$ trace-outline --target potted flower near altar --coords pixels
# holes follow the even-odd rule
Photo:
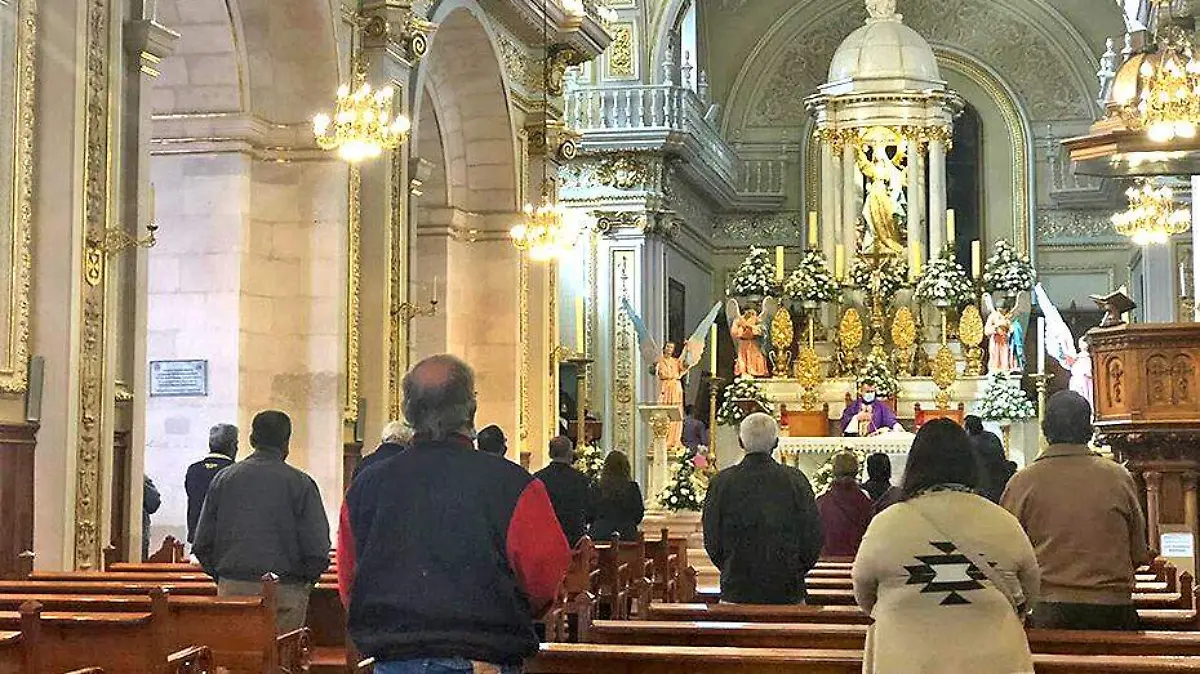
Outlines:
[[[914,295],[917,300],[930,303],[941,310],[961,307],[975,301],[975,287],[968,275],[958,262],[947,254],[944,253],[927,264],[917,282]]]
[[[890,306],[899,291],[909,286],[908,280],[909,270],[907,262],[901,257],[891,257],[883,258],[879,265],[878,284],[877,288],[873,262],[867,259],[860,257],[855,260],[850,269],[849,276],[851,285],[868,296],[877,295],[883,302],[884,307]]]
[[[702,508],[710,478],[708,452],[706,447],[698,447],[696,453],[684,452],[673,460],[666,486],[658,497],[663,508],[675,512],[687,511],[699,512]]]
[[[735,272],[729,288],[729,296],[742,299],[746,303],[757,306],[765,297],[778,295],[779,289],[774,277],[775,271],[770,252],[766,249],[752,246],[747,256]]]
[[[773,407],[766,397],[753,377],[740,377],[726,387],[723,393],[723,400],[717,414],[717,424],[728,426],[736,426],[750,414],[761,411],[770,414],[774,414]]]
[[[1034,405],[1021,386],[1019,376],[1010,377],[1007,372],[996,372],[991,374],[986,386],[981,395],[981,399],[975,411],[982,419],[998,424],[1003,432],[1005,449],[1009,449],[1010,445],[1011,425],[1033,418],[1037,414]]]
[[[983,288],[990,293],[999,293],[1014,299],[1018,294],[1032,290],[1036,282],[1036,273],[1027,256],[1020,255],[1012,244],[1005,240],[999,240],[996,245],[994,253],[986,262],[983,272]]]
[[[784,283],[783,290],[784,296],[797,302],[806,310],[816,309],[820,303],[835,301],[840,296],[841,289],[833,277],[824,254],[816,250],[805,250],[799,265]]]
[[[593,481],[599,480],[604,465],[605,453],[601,448],[594,444],[588,444],[579,449],[576,454],[576,458],[574,464],[575,468],[586,475]]]

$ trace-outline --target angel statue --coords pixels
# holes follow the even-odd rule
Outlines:
[[[763,309],[761,313],[749,306],[743,310],[736,299],[730,298],[726,303],[726,314],[731,336],[736,346],[735,376],[767,377],[769,373],[768,362],[764,352],[763,343],[766,337],[768,321],[779,304],[774,298],[766,298],[763,302]]]
[[[651,371],[659,381],[658,405],[674,405],[679,408],[681,421],[671,423],[668,432],[667,447],[675,447],[681,444],[684,397],[682,379],[702,358],[705,348],[705,339],[717,317],[721,306],[718,302],[685,342],[679,356],[675,356],[677,345],[667,341],[660,350],[656,341],[650,334],[644,322],[627,300],[623,299],[622,304],[637,333],[640,352],[645,362],[652,363]]]
[[[902,144],[897,143],[895,157],[889,156],[888,149],[890,142],[878,141],[871,144],[871,155],[869,159],[863,146],[856,147],[858,169],[869,180],[862,214],[867,227],[862,249],[901,255],[906,252],[901,242],[897,216],[903,213],[901,202],[904,195],[904,170],[900,168],[904,161],[904,152]]]
[[[866,5],[870,18],[881,19],[890,18],[896,14],[896,0],[867,0]]]
[[[1037,284],[1034,289],[1038,304],[1045,318],[1045,333],[1042,337],[1045,343],[1045,351],[1070,373],[1069,388],[1083,397],[1094,407],[1093,365],[1088,342],[1086,336],[1080,337],[1077,344],[1071,331],[1041,285]]]
[[[1024,322],[1030,311],[1030,299],[1028,293],[1021,293],[1011,306],[996,306],[989,294],[982,295],[986,318],[984,331],[989,341],[989,353],[988,366],[990,372],[1020,372],[1024,370]]]

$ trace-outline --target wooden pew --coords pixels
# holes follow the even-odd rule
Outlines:
[[[43,613],[40,605],[30,602],[20,612],[0,611],[0,631],[23,627],[22,638],[30,638],[31,616],[36,616],[35,636],[31,637],[36,652],[33,672],[63,672],[97,666],[119,674],[170,674],[211,671],[211,656],[206,647],[191,647],[171,653],[166,641],[164,616],[159,613]]]
[[[589,644],[543,644],[538,655],[526,661],[524,671],[528,674],[741,674],[748,672],[770,672],[774,674],[860,674],[862,666],[862,651],[846,650],[640,646],[616,646]],[[1159,674],[1200,671],[1200,658],[1167,656],[1047,655],[1034,655],[1037,674]]]
[[[275,632],[276,582],[273,578],[264,579],[263,597],[236,597],[170,596],[157,587],[144,594],[86,595],[51,593],[0,594],[0,610],[10,610],[31,601],[38,602],[47,612],[118,613],[149,613],[161,616],[166,623],[165,642],[169,649],[182,649],[195,644],[211,645],[211,657],[217,665],[234,673],[250,674],[307,671],[312,651],[310,632],[305,628],[278,637]]]
[[[620,621],[595,621],[584,638],[590,643],[625,645],[650,645],[761,648],[802,648],[859,650],[863,648],[868,626],[863,624],[681,622]],[[1200,632],[1131,632],[1028,629],[1030,648],[1036,653],[1095,655],[1174,655],[1200,657]]]

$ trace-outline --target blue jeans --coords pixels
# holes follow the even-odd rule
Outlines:
[[[374,674],[472,674],[475,670],[475,663],[465,658],[457,657],[453,658],[432,658],[398,661],[376,662],[374,666]],[[521,667],[516,665],[504,666],[484,665],[485,671],[494,672],[498,674],[521,674]]]

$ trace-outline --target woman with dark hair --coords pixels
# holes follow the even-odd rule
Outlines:
[[[974,415],[967,415],[964,420],[964,425],[972,447],[980,464],[981,471],[979,492],[994,503],[998,503],[1008,483],[1015,471],[1017,465],[1007,459],[1002,442],[998,436],[984,428],[982,419]]]
[[[900,489],[891,483],[892,467],[890,457],[883,453],[876,453],[867,457],[866,464],[866,470],[868,478],[862,485],[863,490],[870,496],[874,505],[874,511],[878,513],[900,500]]]
[[[615,532],[622,540],[631,541],[637,538],[637,528],[644,516],[644,507],[642,495],[637,483],[632,480],[629,460],[623,452],[613,451],[606,456],[601,475],[594,488],[592,520],[590,535],[593,540],[608,540]]]
[[[975,492],[979,485],[979,468],[965,431],[951,420],[941,419],[924,424],[912,444],[901,490],[901,502],[876,516],[867,530],[852,570],[854,590],[858,605],[875,620],[868,634],[863,671],[867,674],[1031,674],[1034,669],[1023,625],[1026,606],[1036,601],[1040,588],[1040,572],[1034,551],[1019,522],[1006,511]]]

